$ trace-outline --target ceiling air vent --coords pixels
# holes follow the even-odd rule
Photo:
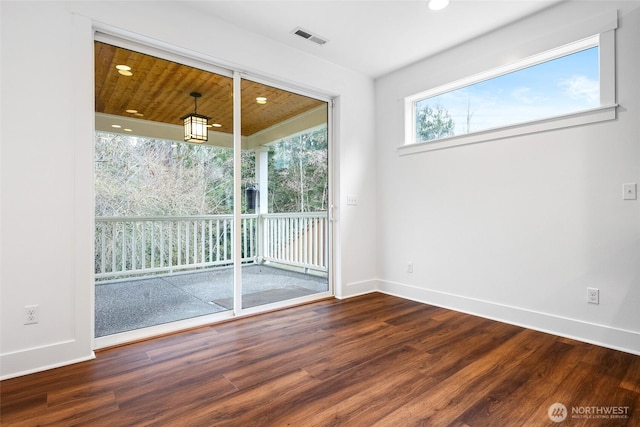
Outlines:
[[[319,45],[323,45],[329,41],[325,39],[299,27],[293,30],[292,33],[303,38],[315,43]]]

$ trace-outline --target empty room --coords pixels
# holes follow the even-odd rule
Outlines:
[[[66,425],[393,426],[632,426],[640,424],[640,147],[640,1],[541,0],[65,1],[0,1],[1,36],[0,245],[0,424],[10,426]]]

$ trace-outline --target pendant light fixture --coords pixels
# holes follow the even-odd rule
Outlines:
[[[197,99],[202,95],[196,91],[189,94],[194,98],[194,112],[181,118],[184,122],[184,140],[188,142],[202,143],[208,141],[208,130],[207,126],[209,117],[197,114]]]

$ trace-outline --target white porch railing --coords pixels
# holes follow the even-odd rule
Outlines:
[[[276,214],[267,214],[263,215],[264,248],[262,254],[265,260],[316,270],[327,271],[327,213],[318,213]]]
[[[97,217],[95,240],[95,278],[102,279],[229,265],[233,264],[233,215],[208,215],[181,217]],[[314,270],[327,271],[327,212],[314,213],[304,213],[253,215],[242,215],[242,262],[261,262],[265,260]]]

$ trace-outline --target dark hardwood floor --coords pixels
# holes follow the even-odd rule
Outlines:
[[[345,300],[327,300],[290,309],[214,325],[98,352],[95,360],[1,382],[1,425],[171,426],[373,426],[545,426],[549,425],[594,426],[640,426],[640,357],[381,294],[372,294]],[[547,414],[551,404],[563,403],[568,412],[565,422],[555,424]]]

